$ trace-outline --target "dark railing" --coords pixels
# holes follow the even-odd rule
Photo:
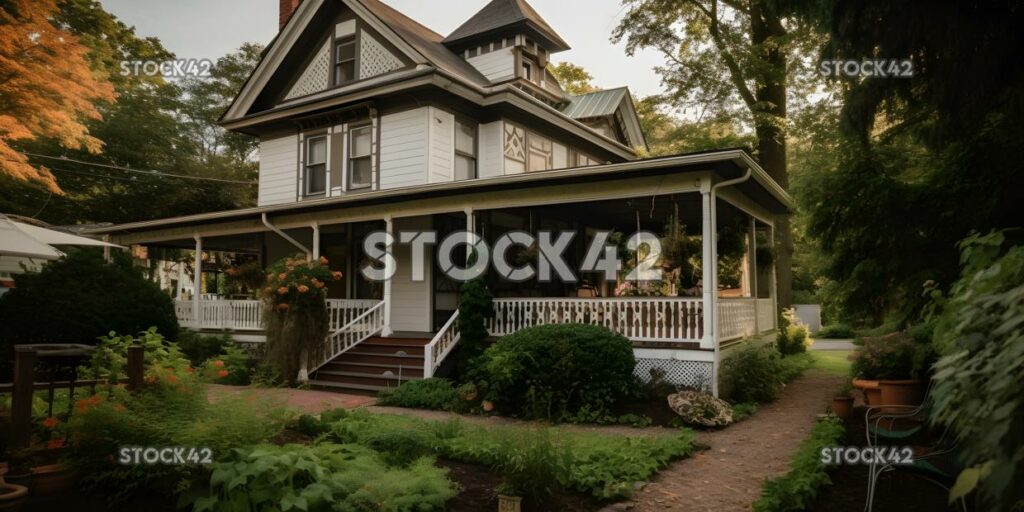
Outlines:
[[[32,403],[34,391],[48,391],[49,414],[53,416],[53,407],[56,389],[69,389],[69,411],[74,401],[75,388],[92,387],[94,393],[96,385],[126,382],[129,391],[141,389],[143,383],[144,365],[144,348],[140,346],[132,346],[127,349],[127,378],[119,378],[76,380],[74,368],[69,379],[57,381],[51,369],[49,382],[35,382],[36,364],[40,359],[59,358],[83,358],[92,352],[92,347],[76,345],[58,346],[34,345],[15,346],[15,363],[12,383],[0,384],[0,393],[11,393],[11,444],[16,447],[26,447],[30,444],[32,421]]]

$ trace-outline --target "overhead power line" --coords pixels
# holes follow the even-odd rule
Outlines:
[[[256,185],[257,182],[251,181],[236,180],[185,175],[153,170],[142,170],[109,164],[80,160],[62,156],[55,156],[24,152],[24,154],[34,157],[52,160],[74,163],[91,166],[111,169],[151,176],[158,176],[162,177],[202,181],[249,185]]]

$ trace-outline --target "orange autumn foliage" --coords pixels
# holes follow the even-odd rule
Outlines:
[[[98,153],[102,148],[102,141],[90,135],[82,120],[102,118],[94,103],[100,101],[112,102],[115,98],[113,86],[92,72],[87,55],[89,50],[73,35],[54,26],[50,21],[57,10],[57,0],[9,0],[0,4],[0,119],[0,171],[21,180],[39,182],[51,191],[62,193],[53,174],[45,168],[32,166],[25,155],[11,147],[11,142],[46,137],[57,139],[63,147]]]

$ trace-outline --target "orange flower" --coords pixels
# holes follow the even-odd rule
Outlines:
[[[284,280],[287,278],[287,274],[283,272],[278,274],[278,279],[280,280]]]
[[[224,361],[220,360],[215,360],[212,364],[213,364],[213,366],[217,368],[221,368],[225,366],[225,365]]]
[[[188,374],[193,374],[195,370],[194,369],[193,367],[189,366],[186,370]]]
[[[151,384],[155,383],[157,379],[155,375],[148,375],[145,380],[147,382],[145,383]]]
[[[166,379],[168,383],[172,384],[176,384],[178,381],[178,379],[175,375],[171,374],[169,375],[168,375]]]
[[[325,285],[324,283],[316,280],[314,280],[314,287],[318,289],[322,289]]]
[[[59,420],[53,417],[49,417],[42,421],[42,425],[46,428],[51,429],[55,428],[58,423],[59,425]]]
[[[334,280],[340,280],[342,277],[342,272],[338,271],[334,271],[331,275]]]
[[[229,375],[229,371],[225,369],[218,371],[217,375],[221,378],[225,378]]]
[[[58,449],[63,447],[65,443],[64,439],[52,439],[47,442],[47,449]]]
[[[282,311],[285,311],[289,309],[289,305],[286,303],[280,303],[282,304],[278,304],[277,308]]]
[[[115,404],[114,409],[118,412],[124,412],[126,409],[124,405],[120,404]]]
[[[309,291],[309,287],[305,285],[299,285],[297,289],[299,293],[305,293]]]
[[[319,260],[318,260],[320,264],[325,265],[327,265],[329,262],[327,258],[323,256],[320,256]]]
[[[277,293],[281,295],[284,295],[288,293],[289,288],[285,286],[284,286],[277,288]]]

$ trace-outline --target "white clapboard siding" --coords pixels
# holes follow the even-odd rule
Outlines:
[[[502,136],[502,121],[495,121],[493,122],[479,125],[478,158],[478,178],[484,178],[504,175],[503,141]]]
[[[258,206],[293,202],[297,201],[298,145],[297,135],[293,134],[281,137],[261,139],[259,147],[259,171]]]
[[[428,106],[398,113],[383,115],[381,119],[380,152],[380,189],[389,189],[407,186],[422,185],[427,183],[428,152],[427,144],[428,116]]]
[[[426,251],[422,269],[424,278],[422,281],[414,281],[412,277],[413,260],[411,244],[395,244],[393,248],[397,271],[391,282],[391,294],[392,305],[391,322],[393,331],[424,332],[431,331],[431,292],[433,288],[430,277],[433,266],[431,251]],[[394,228],[396,232],[405,231],[423,231],[432,229],[432,219],[428,216],[394,219]]]
[[[453,139],[454,135],[454,116],[450,113],[431,106],[429,116],[429,142],[430,150],[428,183],[439,183],[454,181],[453,161],[454,155]]]
[[[511,79],[515,77],[515,59],[511,48],[496,49],[495,51],[467,59],[467,61],[472,65],[491,82],[499,82]]]

